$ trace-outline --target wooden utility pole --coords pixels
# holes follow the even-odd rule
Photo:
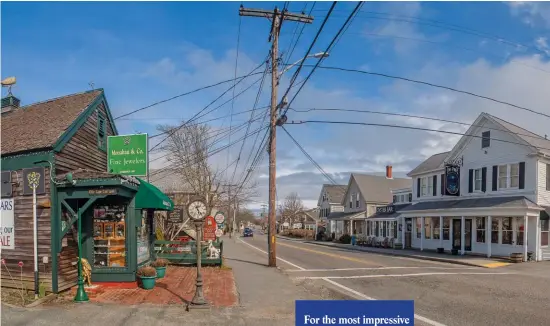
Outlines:
[[[279,36],[282,24],[285,20],[306,23],[313,23],[313,17],[307,15],[290,13],[286,10],[281,12],[276,8],[272,11],[257,9],[247,9],[241,6],[239,12],[240,16],[262,17],[269,19],[272,23],[270,35],[268,41],[272,42],[271,53],[272,82],[271,99],[269,139],[269,189],[268,232],[268,266],[272,267],[276,267],[276,206],[276,125],[278,117],[277,93],[279,77],[278,74],[278,50]]]

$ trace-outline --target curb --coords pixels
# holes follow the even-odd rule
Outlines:
[[[474,267],[487,268],[492,268],[486,266],[467,262],[465,261],[459,261],[451,260],[444,258],[433,257],[423,256],[416,256],[405,254],[396,253],[390,252],[383,252],[373,251],[358,249],[351,247],[343,247],[331,245],[309,241],[302,241],[305,243],[322,246],[334,248],[338,248],[351,251],[363,252],[367,253],[380,255],[387,256],[402,257],[421,260],[441,262],[451,264],[461,265]]]
[[[293,238],[277,235],[276,238],[277,238],[285,240],[297,242],[306,243],[311,240],[305,240],[301,239]]]

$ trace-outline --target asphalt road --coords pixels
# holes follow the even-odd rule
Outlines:
[[[328,286],[346,293],[358,299],[385,299],[389,300],[408,299],[415,300],[416,324],[437,326],[498,325],[550,325],[550,264],[545,262],[514,265],[492,269],[473,267],[352,251],[287,240],[277,238],[277,248],[278,265],[292,278],[303,278],[317,280]],[[267,251],[267,236],[256,234],[254,238],[240,238],[241,244],[253,251]]]

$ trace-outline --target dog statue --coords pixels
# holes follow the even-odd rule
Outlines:
[[[220,250],[214,247],[212,240],[209,240],[208,244],[207,251],[209,258],[219,258],[220,252]]]

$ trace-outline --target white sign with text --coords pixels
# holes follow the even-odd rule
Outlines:
[[[15,243],[14,234],[14,202],[13,198],[9,198],[5,199],[1,199],[0,208],[1,208],[0,217],[0,241],[2,250],[7,249],[14,249],[14,241]]]

